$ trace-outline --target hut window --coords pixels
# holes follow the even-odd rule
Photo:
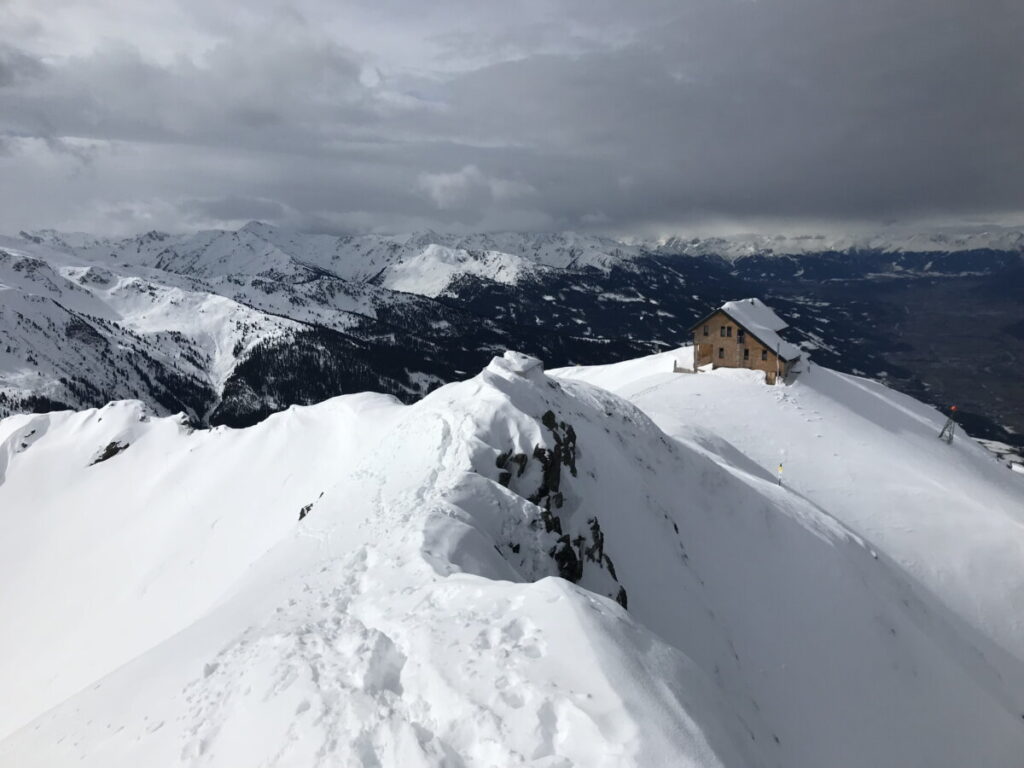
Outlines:
[[[726,329],[726,335],[730,337],[732,336],[732,326],[727,326]]]
[[[703,330],[703,335],[705,336],[709,336],[709,327],[708,325],[704,325]]]
[[[725,357],[724,356],[724,349],[725,348],[719,347],[718,352],[718,356],[720,359]]]
[[[726,334],[726,326],[721,326],[720,329],[720,336],[725,338]]]
[[[749,349],[744,349],[743,352],[743,357],[744,361],[749,360]]]
[[[740,344],[744,343],[745,339],[745,330],[742,328],[737,328],[737,340]]]
[[[761,355],[761,360],[765,362],[768,358],[768,354],[767,350],[762,350]]]

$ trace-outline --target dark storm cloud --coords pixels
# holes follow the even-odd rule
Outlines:
[[[569,59],[549,57],[501,64],[468,75],[451,86],[457,113],[479,115],[478,135],[524,141],[537,153],[552,153],[545,166],[563,178],[591,178],[562,192],[566,209],[606,205],[606,213],[628,219],[648,214],[666,218],[692,210],[748,215],[856,217],[963,207],[1021,207],[1024,164],[1020,129],[1024,126],[1024,60],[1013,29],[977,13],[957,15],[933,2],[918,17],[894,18],[881,3],[856,4],[855,9],[823,11],[824,3],[765,3],[733,9],[735,16],[685,17],[653,34],[645,46]],[[501,108],[506,99],[517,106],[512,112]]]
[[[823,3],[818,0],[479,3],[350,2],[343,9],[309,0],[282,12],[255,2],[244,14],[220,15],[212,6],[172,2],[165,31],[147,19],[115,18],[115,36],[97,15],[96,34],[55,27],[62,15],[36,19],[24,6],[16,20],[35,31],[0,47],[0,136],[7,153],[0,160],[1,230],[50,224],[103,230],[106,218],[122,228],[189,227],[260,218],[317,230],[439,228],[463,229],[596,227],[625,232],[691,226],[706,219],[855,221],[1016,214],[1024,208],[1024,8],[1003,0],[864,0],[858,3]]]
[[[0,88],[16,85],[41,77],[45,71],[45,66],[38,58],[27,54],[15,48],[0,44]]]
[[[217,220],[226,222],[237,221],[280,219],[286,212],[284,207],[277,201],[233,196],[208,200],[196,199],[183,201],[179,206],[183,213],[190,214],[199,221]]]

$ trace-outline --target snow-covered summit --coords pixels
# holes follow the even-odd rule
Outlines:
[[[615,366],[546,373],[537,358],[507,352],[470,380],[442,387],[412,406],[374,394],[349,395],[277,414],[250,429],[193,431],[176,418],[155,418],[136,404],[0,420],[0,611],[18,631],[0,634],[0,686],[12,695],[0,701],[0,766],[274,765],[487,766],[797,766],[1012,765],[1024,749],[1020,611],[1022,482],[966,440],[947,446],[931,436],[938,414],[873,383],[815,368],[788,387],[763,387],[743,371],[672,374],[679,351]],[[774,470],[780,448],[788,451],[786,482],[779,486]],[[915,456],[902,474],[896,457]]]
[[[510,373],[525,378],[536,380],[543,375],[544,369],[542,361],[532,356],[512,351],[506,351],[502,357],[495,357],[488,366],[487,370],[504,375]]]
[[[500,283],[517,283],[524,273],[537,268],[536,264],[521,256],[495,251],[469,251],[430,243],[417,254],[389,266],[384,273],[383,284],[392,289],[433,297],[440,295],[458,278],[464,276],[482,277]]]

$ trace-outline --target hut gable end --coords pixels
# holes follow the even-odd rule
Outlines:
[[[695,362],[697,366],[744,368],[764,371],[768,382],[773,383],[778,375],[786,376],[793,363],[801,356],[799,348],[781,338],[777,333],[788,325],[759,299],[745,299],[727,303],[707,315],[690,328],[693,336]]]

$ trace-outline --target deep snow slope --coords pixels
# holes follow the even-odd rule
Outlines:
[[[707,433],[669,437],[638,408],[601,388],[544,373],[538,360],[508,352],[471,380],[442,387],[411,407],[380,395],[352,395],[282,412],[247,430],[190,431],[178,418],[152,418],[137,404],[0,420],[0,614],[14,631],[0,634],[0,704],[0,765],[534,766],[1013,766],[1024,751],[1024,680],[1020,659],[1000,652],[982,626],[949,608],[873,542],[869,543],[720,438]]]
[[[726,369],[690,374],[672,374],[674,360],[685,370],[692,366],[692,347],[685,348],[622,363],[554,371],[559,378],[586,381],[608,389],[635,403],[666,432],[686,444],[728,457],[740,451],[758,472],[777,478],[781,462],[784,486],[816,504],[890,554],[928,590],[1017,661],[1024,661],[1024,476],[1011,471],[960,429],[951,445],[936,439],[947,417],[932,408],[868,379],[839,373],[805,360],[791,385],[766,386],[760,373]]]

